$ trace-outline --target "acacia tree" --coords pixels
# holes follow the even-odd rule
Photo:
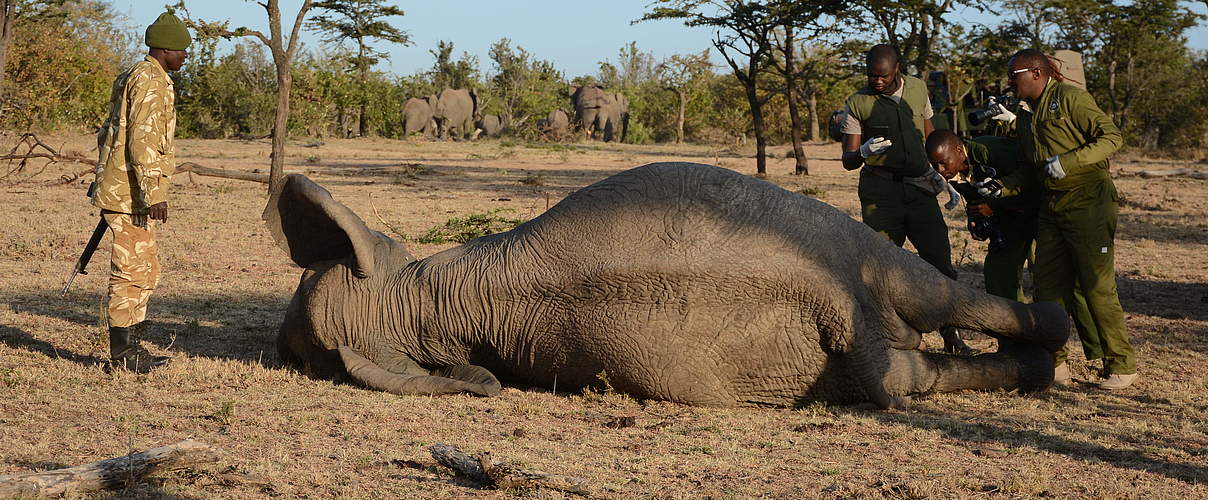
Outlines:
[[[267,0],[259,3],[265,10],[268,17],[270,32],[268,37],[261,32],[242,27],[232,30],[228,28],[230,21],[212,22],[190,19],[182,0],[174,6],[185,14],[184,23],[194,29],[199,39],[219,37],[225,39],[244,37],[253,37],[268,47],[272,55],[276,71],[277,89],[277,105],[272,133],[272,150],[270,158],[270,180],[268,188],[270,193],[284,181],[284,150],[290,106],[290,92],[292,84],[292,70],[294,58],[300,46],[298,36],[307,14],[313,6],[312,0],[305,0],[296,15],[293,25],[287,38],[283,31],[280,6],[280,0]]]
[[[436,50],[428,50],[435,60],[431,72],[431,79],[437,91],[447,88],[457,89],[462,88],[474,88],[478,87],[479,70],[477,57],[465,52],[460,59],[454,61],[452,57],[455,45],[450,41],[439,41]]]
[[[759,95],[759,76],[769,68],[769,56],[773,46],[772,37],[773,30],[779,25],[779,20],[765,2],[754,1],[720,0],[712,2],[703,2],[699,0],[658,0],[651,5],[663,5],[654,8],[636,22],[665,19],[682,19],[685,25],[691,27],[703,26],[716,29],[713,44],[731,68],[735,76],[744,86],[746,99],[750,108],[756,143],[756,167],[758,176],[766,176],[766,142],[762,107],[771,99],[771,94]]]
[[[374,51],[369,45],[370,40],[379,40],[404,45],[410,45],[410,39],[407,33],[380,19],[384,17],[403,16],[404,12],[396,6],[383,5],[383,0],[321,0],[313,4],[313,8],[327,11],[335,15],[317,15],[308,24],[310,28],[326,35],[322,41],[339,43],[348,40],[355,40],[357,47],[356,55],[351,58],[351,64],[357,72],[360,85],[360,107],[358,119],[358,135],[363,136],[367,135],[366,109],[368,105],[369,96],[366,89],[369,69],[388,56],[385,52]]]
[[[932,68],[943,27],[947,22],[942,18],[958,5],[970,6],[979,9],[985,6],[986,0],[888,0],[856,0],[856,5],[864,12],[864,16],[855,16],[848,18],[848,22],[857,28],[865,28],[870,23],[880,27],[887,43],[898,48],[904,65],[912,74],[923,75]]]
[[[709,73],[712,67],[707,50],[699,54],[679,55],[673,55],[656,67],[658,81],[664,90],[675,93],[678,100],[678,110],[676,124],[676,144],[682,143],[684,139],[684,127],[687,104],[691,94],[699,90],[699,85]]]

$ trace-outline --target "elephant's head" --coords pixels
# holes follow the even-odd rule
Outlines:
[[[313,376],[328,378],[347,374],[366,386],[399,394],[433,394],[463,392],[490,395],[499,393],[499,383],[488,371],[468,365],[442,366],[430,371],[417,363],[405,345],[386,345],[386,339],[407,329],[399,324],[408,321],[412,298],[398,275],[416,260],[401,244],[379,232],[369,229],[355,213],[332,198],[329,192],[301,174],[293,174],[286,177],[273,194],[263,216],[274,238],[296,264],[306,269],[288,308],[278,338],[278,348],[283,361]]]

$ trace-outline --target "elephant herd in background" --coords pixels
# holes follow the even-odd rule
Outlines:
[[[504,131],[501,119],[494,114],[481,114],[480,103],[476,92],[465,89],[444,89],[439,94],[410,98],[404,103],[403,114],[404,135],[409,136],[415,134],[442,139],[473,139],[480,136],[497,137]],[[609,92],[599,85],[584,86],[574,85],[569,88],[573,118],[564,109],[554,109],[536,123],[538,132],[549,139],[560,141],[572,136],[572,132],[579,132],[589,139],[601,138],[605,141],[624,141],[628,132],[629,106],[627,98],[619,92]]]

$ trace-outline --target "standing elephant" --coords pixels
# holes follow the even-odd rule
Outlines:
[[[627,135],[627,129],[629,117],[629,103],[622,93],[609,93],[597,85],[585,86],[571,85],[571,98],[576,114],[575,120],[577,125],[584,133],[586,138],[591,139],[595,137],[596,132],[600,132],[604,141],[610,141],[617,140],[617,132],[620,131],[620,139],[623,143]]]
[[[477,130],[481,130],[482,136],[492,138],[499,137],[502,131],[502,125],[498,115],[488,114],[483,116],[476,123]]]
[[[550,140],[561,141],[565,139],[569,134],[570,122],[569,115],[561,109],[556,109],[548,113],[545,118],[538,120],[537,125],[538,131]]]
[[[478,104],[477,95],[473,90],[461,89],[444,89],[438,94],[434,111],[434,116],[437,126],[437,134],[439,138],[444,139],[450,137],[457,138],[469,138],[474,130],[474,119],[478,112]]]
[[[404,134],[408,137],[415,133],[422,133],[426,138],[435,133],[436,129],[433,106],[436,101],[436,96],[426,96],[419,98],[410,98],[405,101],[403,111],[403,120]]]
[[[574,192],[545,213],[507,232],[486,236],[417,261],[401,243],[368,228],[358,216],[305,176],[293,173],[275,190],[264,214],[271,233],[304,272],[281,325],[277,346],[284,361],[315,377],[350,376],[365,386],[397,394],[500,393],[500,381],[573,390],[599,385],[603,374],[614,389],[638,397],[712,406],[757,405],[793,406],[812,400],[873,403],[881,408],[903,406],[910,395],[967,389],[1043,390],[1053,382],[1053,354],[1069,336],[1069,319],[1056,303],[1025,304],[992,296],[950,278],[832,206],[728,169],[689,163],[655,163],[620,173]],[[1007,340],[998,353],[962,356],[916,350],[922,333],[946,326],[973,329]]]

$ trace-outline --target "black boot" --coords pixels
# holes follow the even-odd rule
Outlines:
[[[940,333],[944,341],[944,352],[951,354],[966,356],[972,356],[980,353],[981,351],[970,347],[964,342],[960,335],[959,330],[954,327],[945,327],[940,329]]]
[[[110,366],[115,369],[121,369],[133,371],[137,373],[147,373],[153,369],[168,364],[172,358],[163,356],[153,356],[144,348],[140,344],[139,337],[145,326],[145,321],[129,327],[109,327],[111,361]]]

